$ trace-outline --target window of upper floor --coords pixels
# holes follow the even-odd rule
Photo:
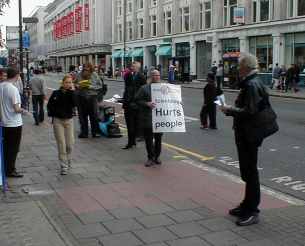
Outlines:
[[[117,0],[116,3],[117,12],[117,16],[122,16],[123,9],[122,6],[122,1],[121,0]]]
[[[132,0],[127,0],[127,13],[132,13],[133,9],[133,7]]]
[[[136,5],[138,10],[145,8],[144,7],[144,0],[136,0]]]
[[[138,18],[137,21],[137,28],[138,26],[137,34],[139,39],[145,38],[144,37],[144,19],[142,18]]]
[[[127,38],[128,40],[132,40],[133,38],[133,28],[132,21],[128,21],[127,24]]]
[[[228,26],[236,24],[234,22],[234,8],[237,7],[237,0],[224,0],[223,13],[223,18],[224,26]]]
[[[273,3],[274,0],[253,0],[252,5],[252,22],[256,23],[257,22],[268,21],[272,19]]]
[[[180,21],[180,31],[182,32],[186,32],[190,31],[190,7],[188,6],[184,7],[183,7],[179,9]]]
[[[164,22],[165,34],[171,34],[172,32],[172,14],[171,10],[168,10],[164,12]]]
[[[153,7],[157,6],[157,0],[150,0],[150,7]]]
[[[120,22],[117,26],[117,41],[120,42],[123,40],[123,27],[121,23]]]
[[[305,16],[305,0],[287,0],[287,14],[288,18],[291,18],[299,16]]]
[[[201,3],[200,4],[200,10],[199,8],[200,14],[200,29],[207,29],[211,28],[212,24],[212,1],[210,0],[206,0]]]
[[[150,18],[150,31],[151,37],[156,37],[157,35],[157,16],[155,15],[151,15]]]

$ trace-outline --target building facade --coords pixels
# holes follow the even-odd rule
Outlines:
[[[44,33],[47,46],[49,65],[60,65],[66,72],[71,64],[77,66],[88,62],[100,66],[105,69],[110,66],[111,42],[111,20],[112,16],[111,9],[111,0],[56,0],[46,7],[47,14],[44,19],[45,32]]]
[[[46,14],[45,9],[47,7],[41,6],[39,6],[35,12],[30,16],[38,19],[38,23],[30,23],[26,24],[26,29],[29,33],[30,39],[30,46],[29,50],[31,51],[29,55],[31,63],[32,62],[41,62],[46,60],[47,56],[47,47],[45,43],[44,30],[44,19]]]
[[[124,53],[126,63],[137,59],[146,67],[158,66],[165,78],[167,74],[169,64],[174,63],[181,73],[189,75],[193,78],[204,79],[212,63],[227,60],[226,66],[230,66],[241,52],[249,52],[257,56],[261,73],[268,73],[276,63],[287,66],[296,62],[303,70],[305,66],[305,0],[124,0],[112,0],[112,62],[115,68],[122,68]],[[124,29],[126,43],[124,52]],[[242,23],[236,24],[237,20]]]

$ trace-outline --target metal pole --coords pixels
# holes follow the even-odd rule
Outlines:
[[[125,70],[126,66],[125,56],[126,54],[126,0],[123,0],[123,67]]]
[[[23,30],[22,13],[22,1],[20,0],[18,1],[19,5],[19,70],[21,78],[23,83],[23,87],[25,87],[24,77],[23,70]]]

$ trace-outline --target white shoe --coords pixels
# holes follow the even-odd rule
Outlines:
[[[62,169],[60,174],[63,175],[67,175],[68,173],[69,172],[65,169]]]

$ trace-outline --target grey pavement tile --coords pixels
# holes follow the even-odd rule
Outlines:
[[[199,224],[195,222],[187,222],[189,223],[178,224],[170,226],[167,226],[168,229],[174,233],[180,238],[194,236],[209,233],[210,231],[205,228],[204,228]]]
[[[225,218],[211,218],[213,219],[209,219],[200,221],[197,222],[206,228],[212,231],[216,231],[215,232],[219,231],[223,231],[228,230],[234,228],[236,228],[236,226],[234,222],[229,220]]]
[[[81,221],[85,224],[92,224],[100,222],[104,222],[115,219],[114,218],[114,217],[105,210],[99,210],[97,211],[91,212],[79,214],[78,216]]]
[[[168,212],[171,212],[175,210],[164,203],[159,203],[157,204],[148,204],[141,206],[138,207],[147,214],[149,215],[160,214]]]
[[[145,215],[140,209],[133,207],[131,208],[121,208],[109,210],[110,213],[118,219],[124,219],[131,218],[140,217]]]
[[[98,178],[100,179],[102,183],[106,184],[117,183],[122,183],[126,182],[123,177],[117,176],[111,176],[109,177],[102,177]]]
[[[155,228],[137,231],[134,231],[134,232],[137,236],[139,238],[147,244],[161,242],[177,239],[177,236],[176,236],[171,232],[165,228],[163,227],[158,227],[160,228]]]
[[[109,233],[104,226],[99,223],[95,224],[81,225],[79,225],[68,226],[68,229],[71,231],[75,238],[79,239],[84,238],[92,238],[101,236],[109,234]]]
[[[124,219],[122,220],[114,220],[106,222],[103,223],[106,228],[113,233],[119,233],[131,231],[136,230],[144,229],[144,227],[135,220],[133,219]]]
[[[193,209],[193,211],[199,214],[204,218],[202,219],[212,218],[218,216],[220,216],[215,213],[215,212],[205,207],[201,207]]]
[[[71,227],[75,226],[79,226],[81,225],[81,221],[74,215],[69,214],[59,215],[61,221],[65,224],[71,226]]]
[[[175,221],[174,221],[167,216],[163,214],[159,214],[161,215],[153,215],[141,217],[138,217],[135,219],[147,228],[157,227],[162,226],[175,224]]]
[[[76,184],[80,186],[84,186],[97,185],[101,185],[103,184],[100,179],[96,178],[85,178],[75,181]]]
[[[192,237],[188,238],[180,239],[172,241],[168,241],[167,244],[170,246],[210,246],[210,244],[209,244],[200,238],[198,237]]]
[[[221,232],[216,232],[199,236],[202,238],[206,241],[214,246],[238,246],[242,244],[243,243],[245,243],[250,242],[231,231],[223,231]]]
[[[148,246],[168,246],[168,244],[162,243],[152,243],[154,244],[145,245]]]
[[[99,239],[92,238],[90,239],[80,239],[78,240],[78,244],[81,246],[101,246],[98,240]]]
[[[240,246],[276,246],[280,245],[278,243],[273,241],[274,240],[266,239],[262,239],[264,240],[260,240],[244,243],[245,244],[240,244]]]
[[[176,209],[177,210],[186,210],[198,208],[201,206],[190,199],[186,199],[188,200],[184,200],[169,202],[167,202],[168,205]]]
[[[181,211],[172,212],[166,213],[166,214],[177,222],[180,223],[193,221],[202,219],[202,216],[200,214],[193,212],[195,211],[189,210],[183,210]]]
[[[128,246],[139,246],[144,244],[136,237],[130,232],[125,232],[127,233],[116,234],[100,237],[99,240],[103,246],[123,246],[121,245]]]

